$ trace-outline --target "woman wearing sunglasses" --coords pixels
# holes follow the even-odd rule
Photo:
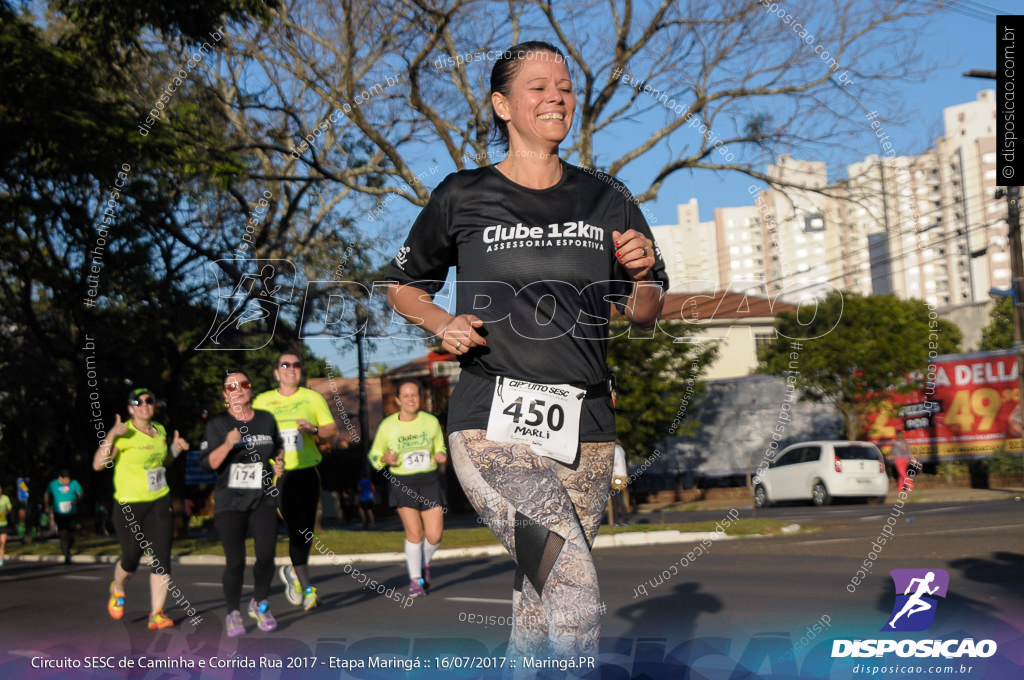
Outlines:
[[[156,402],[153,392],[143,387],[129,393],[129,422],[123,423],[119,413],[113,425],[95,453],[93,466],[96,471],[112,467],[114,471],[114,497],[116,501],[113,518],[122,553],[114,568],[114,577],[109,590],[108,612],[113,619],[121,619],[124,614],[125,590],[126,582],[135,572],[143,554],[152,555],[150,582],[151,610],[148,619],[148,629],[171,628],[175,623],[162,611],[168,594],[163,576],[171,571],[170,551],[173,528],[171,500],[164,465],[173,460],[189,446],[176,431],[169,447],[166,429],[153,420]]]
[[[274,477],[283,473],[283,453],[280,435],[273,414],[253,409],[251,382],[244,371],[234,371],[225,376],[223,394],[228,410],[211,418],[206,427],[200,463],[203,468],[218,473],[214,496],[215,521],[224,550],[226,562],[222,580],[228,615],[225,622],[227,637],[236,637],[245,633],[240,604],[246,553],[245,541],[247,532],[251,532],[255,543],[254,594],[248,606],[248,615],[257,621],[258,628],[267,633],[277,627],[267,601],[274,572],[275,547],[278,521],[277,512],[279,491],[274,485]]]
[[[279,483],[281,514],[288,528],[290,565],[282,566],[279,573],[284,584],[286,597],[290,603],[310,611],[320,603],[315,588],[311,585],[308,568],[308,559],[312,543],[305,537],[314,530],[321,486],[317,467],[322,458],[317,445],[317,439],[330,439],[336,431],[336,425],[326,400],[318,392],[299,386],[302,379],[302,365],[298,356],[290,351],[280,355],[275,363],[274,376],[279,382],[278,388],[257,395],[252,407],[272,412],[280,429],[284,453],[284,474]]]

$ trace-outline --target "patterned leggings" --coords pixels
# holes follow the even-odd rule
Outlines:
[[[451,459],[463,489],[479,515],[516,561],[517,571],[513,600],[513,626],[507,656],[562,657],[596,655],[600,628],[600,596],[594,563],[590,552],[610,490],[614,442],[582,443],[580,456],[573,467],[536,455],[527,445],[488,441],[484,430],[465,430],[451,433],[449,439]]]

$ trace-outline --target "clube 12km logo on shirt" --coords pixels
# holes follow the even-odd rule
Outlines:
[[[889,571],[894,583],[896,596],[891,614],[880,632],[923,632],[933,624],[939,602],[938,598],[946,598],[949,582],[949,574],[943,569],[934,568],[930,569],[897,569]],[[973,638],[940,640],[934,639],[880,639],[834,640],[831,654],[832,658],[851,657],[881,657],[895,653],[898,657],[937,658],[989,658],[997,652],[997,643],[989,639],[976,642]]]

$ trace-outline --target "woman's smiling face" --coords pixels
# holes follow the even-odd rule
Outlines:
[[[508,95],[497,92],[492,93],[492,100],[496,113],[507,121],[508,127],[510,152],[514,154],[518,150],[535,150],[546,151],[558,146],[566,137],[571,127],[576,104],[569,72],[564,59],[556,54],[544,51],[534,51],[520,59],[518,71],[510,83]]]

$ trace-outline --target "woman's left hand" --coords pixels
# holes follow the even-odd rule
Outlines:
[[[172,443],[172,448],[177,450],[179,453],[185,451],[189,450],[189,445],[184,439],[180,437],[179,432],[175,429],[174,436]]]
[[[656,260],[653,241],[635,230],[630,229],[625,232],[613,231],[612,235],[618,261],[624,266],[634,281],[648,280],[652,279],[651,272]]]

